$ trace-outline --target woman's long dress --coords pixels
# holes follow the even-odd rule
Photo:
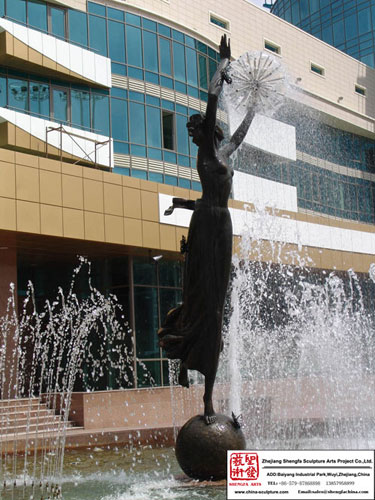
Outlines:
[[[211,155],[207,155],[202,160],[198,159],[198,168],[203,190],[202,198],[197,200],[190,224],[188,235],[184,272],[183,297],[183,304],[170,311],[163,326],[159,331],[160,346],[165,349],[167,357],[171,359],[180,359],[186,368],[197,370],[206,376],[216,371],[222,344],[222,318],[231,265],[232,245],[232,223],[227,204],[232,184],[232,169]]]

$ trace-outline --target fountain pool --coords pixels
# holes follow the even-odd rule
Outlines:
[[[82,451],[70,451],[66,453],[61,484],[63,492],[62,500],[170,500],[206,499],[221,500],[226,499],[226,486],[224,482],[212,483],[192,481],[182,474],[176,461],[173,448],[158,449],[144,448],[131,450],[118,448],[118,449],[95,448]],[[27,478],[25,487],[23,476],[20,471],[17,480],[17,487],[8,487],[3,493],[3,498],[11,500],[20,500],[24,498],[29,498],[32,491],[31,480]],[[33,497],[39,499],[37,488]]]

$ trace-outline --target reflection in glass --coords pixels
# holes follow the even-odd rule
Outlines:
[[[155,263],[152,259],[143,257],[133,257],[133,278],[135,284],[154,285],[156,284],[156,267]]]
[[[76,43],[85,47],[87,47],[88,43],[87,24],[87,17],[85,13],[81,12],[71,9],[70,8],[68,12],[69,20],[69,35],[70,41]]]
[[[68,94],[66,90],[58,89],[52,89],[53,116],[55,121],[59,121],[66,122],[68,119]]]
[[[157,72],[158,70],[158,63],[157,40],[157,36],[153,33],[146,31],[143,32],[144,56],[144,64],[146,69],[150,71]]]
[[[160,109],[155,107],[147,106],[147,144],[152,147],[161,148],[161,113]]]
[[[107,95],[92,93],[91,98],[91,108],[92,124],[92,128],[98,133],[109,137],[109,99]]]
[[[29,90],[30,94],[30,112],[35,114],[44,116],[49,117],[50,113],[50,100],[49,85],[38,82],[30,82]]]
[[[134,66],[141,68],[143,64],[142,56],[142,52],[141,29],[131,26],[126,26],[126,39],[128,60],[128,64]]]
[[[177,151],[180,153],[188,155],[189,153],[189,144],[187,131],[186,126],[186,116],[178,114],[176,114],[177,142]]]
[[[26,111],[28,108],[28,82],[24,80],[18,79],[8,78],[8,102],[10,107],[18,108],[18,109]]]
[[[112,60],[120,62],[125,62],[125,31],[124,24],[114,21],[108,21],[108,27],[109,49],[109,56]]]
[[[175,79],[182,81],[186,81],[185,60],[185,53],[184,46],[177,42],[173,42],[173,55],[174,71],[174,75]]]
[[[186,52],[187,72],[187,79],[188,83],[194,86],[198,86],[198,76],[197,65],[196,52],[192,49],[190,48],[186,48]]]
[[[136,348],[137,356],[143,358],[156,358],[160,356],[160,352],[158,344],[158,339],[156,334],[159,326],[158,305],[157,288],[151,287],[141,287],[135,286],[134,291],[135,330],[136,334]]]
[[[50,7],[51,25],[51,32],[56,36],[60,38],[65,38],[65,11],[62,9],[57,8],[53,7]]]
[[[1,76],[0,79],[0,107],[5,107],[7,104],[7,99],[6,84],[7,86],[6,78]]]
[[[142,104],[130,101],[129,105],[130,125],[130,138],[131,142],[139,144],[146,144],[145,121],[145,106]]]
[[[128,141],[128,120],[127,101],[121,99],[111,98],[111,122],[112,138],[119,140]]]
[[[72,115],[72,124],[79,127],[86,128],[90,128],[90,95],[88,91],[71,89]]]
[[[96,49],[98,53],[102,55],[107,56],[107,49],[106,26],[106,22],[104,18],[96,17],[98,16],[89,15],[89,22],[90,44],[90,48]]]
[[[170,41],[164,38],[160,37],[159,40],[160,52],[159,50],[160,58],[160,72],[168,75],[172,75],[171,52]]]
[[[199,55],[199,77],[200,87],[206,89],[208,88],[207,71],[207,58],[201,55]]]
[[[47,32],[47,8],[46,4],[40,1],[36,0],[28,1],[28,22],[30,26],[41,30]]]
[[[12,0],[10,1],[8,0],[7,5],[7,17],[8,17],[14,20],[19,21],[22,23],[26,23],[26,0]]]

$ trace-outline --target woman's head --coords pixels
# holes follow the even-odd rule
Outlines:
[[[188,133],[192,138],[193,142],[199,146],[204,138],[204,127],[203,127],[205,120],[205,114],[193,114],[190,118],[187,124]],[[223,141],[224,135],[222,129],[217,125],[215,125],[215,139],[219,142]]]

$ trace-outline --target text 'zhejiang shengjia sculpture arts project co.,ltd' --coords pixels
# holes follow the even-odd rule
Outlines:
[[[192,115],[187,125],[189,135],[198,147],[197,168],[202,187],[202,197],[196,201],[173,198],[173,204],[164,214],[169,215],[177,208],[193,210],[187,241],[182,241],[182,250],[185,256],[182,304],[170,311],[158,333],[160,346],[164,349],[168,358],[181,360],[179,382],[183,386],[188,387],[188,369],[197,370],[205,376],[204,416],[198,416],[188,421],[180,431],[176,445],[176,455],[181,466],[188,475],[202,479],[225,477],[226,462],[222,463],[226,451],[221,450],[221,458],[212,459],[222,443],[228,440],[228,433],[234,434],[225,445],[232,449],[238,449],[245,446],[245,441],[236,418],[230,419],[222,415],[216,415],[213,406],[212,395],[222,344],[222,324],[224,304],[230,275],[232,252],[232,224],[228,203],[232,187],[233,170],[228,159],[244,140],[257,109],[258,103],[262,101],[264,89],[257,79],[257,75],[266,75],[267,62],[260,58],[255,65],[247,67],[240,57],[236,69],[229,72],[231,45],[224,34],[220,44],[220,62],[209,86],[206,115],[197,114]],[[227,143],[222,145],[224,134],[216,122],[218,99],[225,82],[234,88],[236,106],[243,106],[244,116],[241,123]],[[202,463],[207,461],[207,456],[217,463],[212,469],[202,472]],[[203,447],[205,456],[199,466],[199,457]]]

